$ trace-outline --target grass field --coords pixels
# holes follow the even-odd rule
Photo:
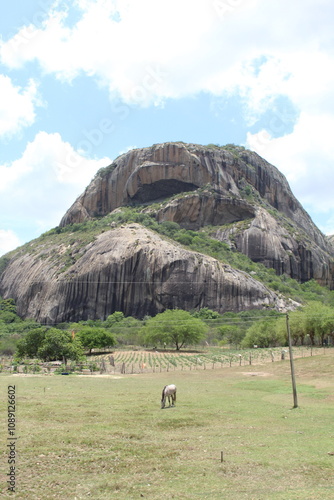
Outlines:
[[[0,375],[2,431],[0,492],[3,498],[32,499],[141,499],[238,499],[267,500],[274,499],[295,500],[334,499],[334,455],[328,454],[334,452],[334,405],[333,356],[330,351],[323,355],[298,359],[295,363],[299,408],[293,409],[289,361],[209,370],[99,376],[23,375]],[[17,439],[16,443],[17,475],[15,496],[7,492],[6,475],[9,470],[7,440],[7,387],[16,384]],[[178,388],[176,408],[160,409],[161,388],[168,383],[175,383]]]

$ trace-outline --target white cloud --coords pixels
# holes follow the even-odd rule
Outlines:
[[[11,230],[4,230],[0,229],[0,255],[2,255],[18,247],[21,243],[19,239],[15,233]]]
[[[296,1],[292,6],[290,0],[268,2],[264,0],[174,0],[165,3],[154,0],[84,0],[75,3],[82,10],[80,20],[70,28],[66,25],[66,11],[60,12],[53,10],[40,24],[23,27],[15,37],[2,44],[2,62],[10,67],[19,67],[28,61],[37,60],[45,72],[57,74],[58,78],[71,81],[82,72],[97,79],[126,102],[144,105],[161,103],[167,97],[180,97],[202,91],[218,93],[237,90],[244,96],[253,110],[261,110],[273,94],[287,94],[295,100],[305,102],[319,91],[333,91],[333,57],[327,42],[332,28],[328,20],[331,13],[331,0],[321,0],[321,7],[313,0]],[[254,71],[254,62],[264,55],[268,58],[258,71]]]
[[[123,149],[118,153],[117,157],[122,155],[132,150],[136,149],[136,146],[127,146],[127,147]]]
[[[270,161],[286,174],[295,194],[300,201],[320,213],[334,209],[330,190],[334,180],[332,169],[334,154],[331,135],[334,124],[334,57],[332,47],[332,23],[334,8],[332,0],[195,0],[170,0],[166,2],[151,0],[76,0],[71,4],[80,10],[75,23],[69,24],[64,2],[56,2],[48,14],[38,12],[10,39],[0,43],[1,62],[9,68],[21,68],[28,62],[37,61],[44,72],[71,83],[78,75],[86,74],[108,89],[111,97],[118,96],[128,104],[147,105],[161,105],[166,98],[179,98],[205,91],[217,95],[237,96],[243,100],[248,126],[253,125],[264,112],[269,110],[273,115],[266,127],[256,134],[248,134],[248,145]],[[94,137],[90,133],[75,148],[63,142],[58,134],[39,134],[27,148],[22,158],[0,168],[3,185],[22,187],[25,179],[31,187],[37,175],[41,176],[43,191],[52,193],[45,200],[49,204],[54,197],[63,199],[70,193],[65,209],[72,203],[73,192],[84,188],[95,170],[111,161],[104,159],[94,163],[93,156],[96,141],[104,140],[100,129]],[[0,122],[0,129],[12,132],[33,123],[37,85],[32,82],[24,89],[15,87],[10,80],[2,77],[0,88],[7,86],[8,106],[3,98],[6,119]],[[290,109],[276,107],[279,96],[292,104]],[[286,134],[287,126],[294,122],[293,132]],[[62,186],[63,191],[52,192],[52,186]],[[291,109],[297,110],[291,117]]]
[[[0,212],[7,215],[6,219],[10,219],[10,211],[7,207],[12,207],[15,217],[11,226],[24,226],[25,219],[34,227],[36,236],[53,226],[57,225],[67,209],[88,184],[98,169],[107,166],[112,162],[109,158],[95,159],[83,156],[68,143],[63,141],[59,133],[50,134],[41,132],[36,135],[33,141],[29,143],[21,157],[10,164],[0,165],[0,177],[2,181],[0,185]],[[88,138],[86,144],[88,150],[89,143]]]
[[[4,191],[13,188],[17,184],[33,181],[40,180],[40,186],[44,188],[50,185],[65,184],[71,185],[81,189],[87,185],[96,171],[100,168],[108,165],[112,161],[108,158],[104,158],[97,160],[86,157],[75,149],[68,143],[63,141],[59,133],[49,134],[45,132],[39,132],[32,142],[28,143],[22,157],[14,161],[9,165],[0,165],[0,175],[2,179],[0,190]],[[89,137],[79,143],[86,146],[86,150],[94,151],[94,144],[89,142]]]
[[[330,216],[323,224],[319,224],[319,226],[318,226],[323,233],[330,236],[330,235],[334,235],[334,216]]]
[[[0,93],[1,97],[0,102],[0,136],[15,134],[23,128],[31,125],[35,120],[35,107],[40,104],[37,95],[37,84],[31,79],[25,88],[15,86],[9,77],[0,74]]]
[[[263,130],[255,134],[247,134],[247,146],[255,151],[276,166],[287,178],[297,199],[309,210],[319,214],[334,211],[334,200],[333,196],[334,174],[333,164],[334,152],[333,132],[334,128],[334,116],[329,114],[314,115],[302,112],[295,126],[293,132],[282,137],[273,138],[267,130]],[[328,234],[329,228],[323,228]]]

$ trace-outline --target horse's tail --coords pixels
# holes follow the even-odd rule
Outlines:
[[[174,403],[176,400],[176,394],[177,390],[175,386],[174,399]]]

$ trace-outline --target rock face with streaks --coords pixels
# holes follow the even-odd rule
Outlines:
[[[170,220],[178,223],[184,228],[197,230],[207,225],[220,226],[211,234],[218,239],[227,242],[236,250],[245,254],[255,261],[274,268],[278,274],[285,274],[302,282],[315,278],[321,285],[334,286],[333,246],[314,224],[309,216],[294,196],[284,176],[273,166],[253,152],[236,147],[222,148],[179,143],[165,143],[146,148],[134,150],[121,156],[111,165],[99,173],[62,219],[61,226],[109,213],[118,207],[126,205],[147,204],[167,199],[174,195],[183,194],[155,209],[158,221]]]
[[[138,317],[156,314],[170,308],[180,308],[188,310],[204,307],[208,307],[220,312],[253,308],[272,307],[278,309],[286,307],[286,303],[273,292],[247,274],[236,270],[208,256],[187,250],[163,239],[156,233],[137,224],[132,224],[110,230],[99,235],[94,242],[80,249],[80,258],[64,272],[60,272],[58,254],[62,255],[64,248],[40,245],[32,255],[25,254],[11,261],[1,279],[1,288],[9,296],[15,298],[18,306],[18,313],[24,317],[32,317],[39,321],[53,323],[91,318],[105,318],[115,311],[122,311],[127,315]]]
[[[169,221],[191,231],[204,231],[214,239],[227,243],[233,251],[244,253],[254,261],[275,269],[277,274],[285,274],[301,282],[314,278],[321,284],[334,288],[333,241],[322,234],[293,195],[285,178],[276,168],[254,153],[235,146],[222,147],[177,143],[166,143],[131,151],[117,158],[112,165],[100,170],[84,192],[67,211],[58,227],[0,260],[0,296],[15,298],[19,315],[50,323],[88,319],[103,319],[116,310],[138,317],[155,314],[169,308],[195,309],[207,307],[220,312],[269,307],[284,311],[294,305],[249,275],[211,257],[185,248],[175,241],[170,240],[139,224],[110,224],[99,231],[99,223],[128,206],[136,207],[140,213],[149,214],[158,223]],[[86,224],[91,224],[95,232],[89,235]]]
[[[310,224],[310,219],[299,203],[294,197],[284,176],[274,167],[253,152],[235,148],[230,149],[206,147],[180,143],[165,143],[146,148],[133,150],[117,158],[114,163],[99,172],[84,192],[67,212],[60,223],[61,226],[75,222],[81,222],[86,218],[104,215],[123,205],[146,203],[167,198],[179,193],[209,189],[211,195],[217,199],[225,197],[234,200],[236,204],[244,199],[246,194],[253,191],[269,205],[307,228]],[[314,236],[319,237],[318,232],[315,227]]]

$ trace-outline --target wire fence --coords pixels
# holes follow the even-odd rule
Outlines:
[[[146,351],[120,351],[116,352],[111,356],[95,356],[94,362],[100,365],[100,371],[104,373],[114,374],[118,373],[123,374],[132,374],[176,371],[195,370],[218,369],[240,366],[245,366],[258,365],[273,362],[283,362],[289,360],[289,352],[288,348],[275,348],[273,349],[254,349],[250,350],[221,352],[184,353],[180,352],[174,353],[159,351],[150,352]],[[333,350],[329,348],[315,347],[310,348],[302,347],[297,347],[292,350],[294,358],[314,356],[325,353]]]
[[[116,350],[111,353],[96,353],[87,357],[85,362],[81,363],[70,362],[66,364],[59,362],[42,363],[37,360],[26,360],[19,364],[14,362],[13,358],[7,357],[0,358],[0,369],[1,373],[26,374],[68,374],[73,373],[85,375],[103,374],[107,375],[153,373],[176,371],[205,370],[228,368],[239,366],[259,365],[272,362],[284,362],[289,360],[289,349],[285,348],[252,349],[237,351],[217,348],[203,352],[183,352],[135,350]],[[334,352],[332,347],[308,347],[302,346],[293,348],[293,357],[297,358],[314,356]]]

